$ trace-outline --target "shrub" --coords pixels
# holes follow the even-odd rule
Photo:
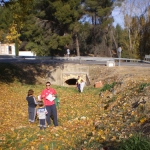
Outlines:
[[[128,138],[128,139],[122,141],[119,145],[117,149],[120,150],[150,150],[150,141],[149,139],[145,137],[140,134],[137,134],[133,135],[134,136]]]
[[[99,91],[103,92],[107,90],[109,90],[113,88],[114,88],[114,86],[118,83],[114,82],[111,84],[105,84],[101,90]]]
[[[143,91],[145,87],[150,86],[150,83],[142,83],[141,85],[140,83],[139,90],[139,91]]]

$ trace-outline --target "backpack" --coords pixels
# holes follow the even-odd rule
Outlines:
[[[56,107],[60,108],[59,107],[60,99],[58,97],[58,96],[54,99]]]

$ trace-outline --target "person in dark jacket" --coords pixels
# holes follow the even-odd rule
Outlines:
[[[36,101],[35,97],[33,96],[34,92],[31,88],[29,91],[28,89],[28,93],[26,99],[28,103],[28,111],[29,121],[30,123],[34,123],[35,121],[36,111],[36,107],[38,103]]]

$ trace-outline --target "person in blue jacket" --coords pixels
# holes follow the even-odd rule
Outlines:
[[[26,99],[28,103],[28,115],[29,121],[30,123],[34,123],[35,121],[36,111],[36,107],[38,103],[36,101],[35,97],[33,96],[34,92],[31,88],[29,91],[28,89],[28,93]]]

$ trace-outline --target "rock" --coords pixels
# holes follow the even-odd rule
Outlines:
[[[142,97],[141,96],[140,100],[132,104],[132,108],[136,108],[137,107],[141,104],[145,104],[146,102],[146,98]]]
[[[97,88],[101,88],[103,85],[102,81],[98,81],[100,82],[95,82],[94,87]]]

